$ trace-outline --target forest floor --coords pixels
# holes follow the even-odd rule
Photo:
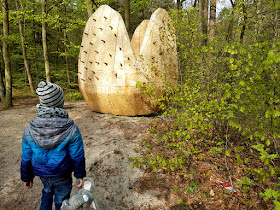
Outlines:
[[[152,126],[154,120],[161,121],[162,115],[155,115],[143,117],[129,117],[98,113],[90,110],[86,101],[66,102],[64,107],[78,126],[82,134],[85,148],[87,175],[95,180],[95,197],[101,210],[128,209],[245,209],[274,209],[273,205],[265,203],[258,194],[258,187],[252,188],[249,194],[242,194],[242,189],[235,183],[241,179],[242,167],[236,168],[232,163],[232,176],[234,187],[237,191],[237,195],[214,183],[213,179],[228,182],[230,180],[223,180],[226,176],[222,170],[218,170],[214,165],[219,165],[219,158],[208,161],[204,158],[195,160],[192,164],[198,173],[194,171],[187,175],[157,174],[147,170],[131,167],[132,162],[128,158],[139,154],[138,152],[142,139],[148,136],[147,130]],[[36,115],[36,105],[39,101],[35,95],[25,97],[17,97],[12,109],[4,110],[4,105],[0,102],[0,126],[1,130],[0,153],[0,173],[2,181],[0,188],[0,209],[25,209],[30,210],[39,208],[42,185],[39,178],[35,177],[33,189],[27,189],[23,187],[23,183],[20,179],[21,139],[23,131],[28,124]],[[193,177],[200,177],[198,180]]]

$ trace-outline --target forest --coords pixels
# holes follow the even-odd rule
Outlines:
[[[136,149],[140,156],[130,157],[133,167],[142,168],[153,177],[164,176],[173,182],[173,189],[181,199],[178,203],[183,210],[190,196],[206,202],[209,207],[216,201],[210,198],[214,192],[203,189],[203,185],[209,184],[213,173],[222,175],[227,183],[239,191],[238,195],[226,190],[219,193],[219,199],[229,199],[236,196],[238,205],[245,209],[265,209],[280,208],[280,172],[279,168],[280,124],[280,43],[279,39],[280,27],[280,2],[276,0],[230,0],[226,2],[231,6],[217,10],[217,5],[227,1],[206,0],[70,0],[1,0],[0,24],[1,51],[0,66],[0,98],[6,109],[10,109],[18,96],[34,96],[37,83],[43,80],[54,82],[62,86],[67,100],[84,100],[79,90],[77,72],[79,51],[85,24],[89,17],[100,5],[107,4],[121,14],[125,22],[130,39],[135,29],[144,19],[148,19],[158,7],[167,10],[176,30],[177,47],[179,66],[179,78],[178,85],[166,84],[166,93],[159,97],[154,93],[152,87],[148,87],[145,92],[158,102],[164,120],[155,120],[149,131],[149,137],[142,140],[141,147]],[[202,169],[205,162],[213,166],[210,173]]]

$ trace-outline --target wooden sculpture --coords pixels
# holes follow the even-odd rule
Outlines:
[[[103,4],[89,19],[85,27],[79,56],[78,71],[79,87],[84,97],[91,109],[103,113],[109,113],[117,115],[125,115],[129,116],[142,115],[146,115],[158,111],[158,104],[149,98],[151,97],[141,91],[148,85],[154,84],[156,93],[160,94],[161,90],[161,85],[165,82],[177,83],[178,75],[178,68],[176,48],[176,42],[173,27],[166,11],[162,9],[157,9],[152,15],[150,21],[146,20],[139,25],[134,34],[131,43],[122,18],[120,14],[108,6]],[[145,85],[142,88],[136,87],[137,81]]]

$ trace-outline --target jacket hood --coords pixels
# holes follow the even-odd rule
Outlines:
[[[30,133],[35,142],[43,149],[51,149],[56,147],[62,143],[65,139],[75,128],[76,127],[73,121],[69,118],[63,118],[57,117],[51,118],[47,118],[35,117],[30,123]]]

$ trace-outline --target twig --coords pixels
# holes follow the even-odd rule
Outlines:
[[[227,163],[227,159],[226,158],[227,158],[225,154],[225,160],[226,167],[229,173],[229,177],[230,183],[232,187],[233,188],[234,188],[231,177],[231,174],[228,167]],[[226,138],[225,151],[226,152],[228,148],[228,138],[227,138],[229,126],[229,122],[227,122],[227,128],[225,138]]]
[[[226,138],[225,151],[225,153],[228,149],[228,140],[227,136],[228,132],[228,121],[227,124],[227,128],[225,138]],[[225,154],[225,162],[227,170],[229,171],[229,169],[227,163],[227,158]]]

